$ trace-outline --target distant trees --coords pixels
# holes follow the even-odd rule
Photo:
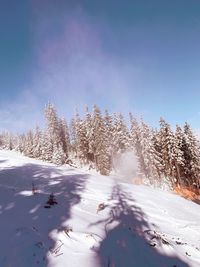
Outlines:
[[[1,146],[3,149],[7,149],[10,150],[14,149],[14,136],[9,132],[3,132],[1,135],[0,140]]]
[[[0,137],[0,142],[1,148],[10,150],[14,149],[22,153],[27,156],[40,159],[60,165],[67,163],[71,163],[83,165],[87,165],[91,168],[94,168],[102,174],[107,175],[115,168],[115,160],[122,154],[127,151],[133,151],[137,157],[139,169],[138,174],[141,178],[145,178],[149,183],[160,185],[167,180],[173,188],[180,186],[185,186],[193,188],[200,188],[200,145],[189,124],[187,123],[181,128],[178,124],[174,132],[168,123],[162,118],[160,120],[160,125],[159,129],[154,129],[142,121],[138,121],[131,113],[129,127],[121,114],[109,114],[107,109],[103,115],[99,108],[95,105],[90,113],[87,107],[85,115],[81,117],[77,112],[68,125],[66,120],[58,117],[56,109],[52,104],[48,104],[45,108],[46,128],[41,130],[39,127],[24,134],[16,135],[6,132],[2,133]]]

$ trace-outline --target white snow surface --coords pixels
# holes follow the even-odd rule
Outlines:
[[[39,266],[62,267],[68,266],[73,267],[159,267],[200,267],[200,206],[172,193],[163,191],[145,186],[125,183],[111,176],[107,177],[68,166],[60,167],[25,157],[15,152],[0,150],[0,261],[0,267],[16,267]],[[54,194],[57,204],[45,209],[50,193]],[[32,182],[37,189],[36,195],[32,193]],[[99,203],[104,203],[103,209],[97,212]]]

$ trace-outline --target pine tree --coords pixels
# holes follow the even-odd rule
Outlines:
[[[52,162],[52,159],[54,151],[53,145],[51,141],[50,137],[47,131],[46,131],[42,134],[41,141],[41,154],[40,159],[44,160],[45,161]]]
[[[89,142],[90,148],[90,153],[93,153],[95,162],[96,170],[101,172],[100,173],[105,175],[110,173],[110,157],[108,149],[108,145],[106,135],[106,128],[104,120],[98,107],[95,105],[93,109],[92,128],[92,130],[90,134],[90,144]]]
[[[56,110],[52,104],[48,104],[45,110],[45,115],[47,122],[47,132],[49,136],[49,138],[51,142],[55,148],[59,146],[59,144],[61,144],[60,130],[59,127],[59,121]]]
[[[23,151],[25,155],[29,157],[33,157],[33,134],[32,130],[29,130],[25,136],[25,142],[24,151]]]
[[[176,125],[176,133],[175,131],[176,144],[179,149],[179,153],[177,153],[177,186],[184,186],[185,184],[185,168],[184,151],[184,138],[185,140],[184,134],[182,128],[178,125]]]
[[[110,154],[112,158],[113,156],[113,152],[114,154],[113,147],[113,135],[114,131],[113,120],[112,116],[110,115],[107,109],[105,111],[104,119],[106,131],[106,134],[108,146],[109,155]]]
[[[179,183],[180,179],[180,175],[179,166],[182,155],[182,152],[178,145],[176,141],[176,138],[171,129],[169,124],[165,122],[165,120],[161,118],[160,121],[160,130],[159,132],[161,144],[161,149],[162,157],[164,168],[164,174],[170,179],[172,187],[173,187]]]
[[[87,138],[87,134],[85,125],[84,120],[80,119],[80,117],[78,113],[76,115],[75,125],[76,133],[76,147],[77,155],[80,161],[84,164],[88,163],[87,160],[88,150],[89,150]]]
[[[141,152],[141,148],[140,139],[141,139],[140,134],[140,128],[138,123],[136,119],[136,117],[135,119],[131,113],[129,113],[130,123],[130,141],[131,147],[135,150],[137,155],[140,156]]]
[[[90,139],[92,136],[92,117],[90,113],[89,112],[88,107],[86,107],[86,114],[84,122],[86,134],[85,139],[84,141],[87,155],[86,156],[87,163],[95,162],[94,161],[94,155],[90,150],[90,144],[91,140]]]
[[[14,146],[13,140],[14,142],[13,138],[14,139],[12,134],[9,132],[4,132],[2,135],[1,140],[2,144],[2,148],[4,149],[11,150],[15,147]]]
[[[197,139],[193,133],[188,123],[185,123],[184,128],[184,133],[183,144],[182,148],[184,160],[185,177],[185,181],[187,185],[187,186],[199,188],[200,182],[200,150],[199,143]]]
[[[61,141],[61,146],[66,158],[68,158],[69,154],[70,146],[70,142],[69,131],[67,123],[65,119],[60,119],[59,122],[60,137]]]
[[[38,126],[37,126],[35,130],[35,132],[33,136],[33,157],[36,158],[40,158],[42,154],[42,133]]]
[[[139,171],[140,171],[138,174],[139,177],[142,178],[144,174],[143,168],[144,162],[144,158],[142,153],[141,138],[141,130],[139,125],[137,121],[130,112],[129,114],[130,122],[130,143],[131,149],[133,149],[135,154],[137,158]]]
[[[154,164],[157,170],[158,176],[160,180],[160,184],[165,181],[161,181],[161,179],[164,179],[164,162],[162,158],[162,144],[160,139],[160,135],[157,129],[153,129],[152,132],[152,139],[153,149],[155,150],[155,154],[154,154],[156,162],[155,164]],[[154,153],[153,151],[152,154]]]
[[[55,147],[53,150],[52,161],[51,159],[52,163],[53,163],[57,165],[63,165],[65,163],[66,159],[66,154],[65,154],[61,145],[58,145],[58,147]]]
[[[64,122],[59,120],[57,113],[53,105],[52,104],[48,104],[45,110],[45,115],[47,122],[47,130],[45,136],[46,134],[45,148],[43,150],[47,149],[48,157],[47,155],[48,160],[55,162],[57,158],[61,158],[62,160],[60,161],[65,162],[66,158],[66,155],[64,149],[67,150],[67,142],[66,137],[68,139],[66,126]],[[62,158],[65,153],[65,159]],[[44,154],[43,157],[47,157]]]
[[[76,125],[75,118],[72,118],[69,125],[69,129],[70,145],[69,149],[70,151],[70,155],[73,159],[73,157],[77,157],[77,144],[76,129]]]
[[[152,129],[150,129],[148,125],[143,122],[141,123],[140,134],[140,142],[142,158],[142,161],[140,161],[140,166],[141,170],[145,175],[145,177],[149,180],[151,184],[158,182],[160,183],[161,173],[160,171],[161,167],[161,156],[156,150],[154,146],[153,139],[153,133]]]
[[[19,136],[18,134],[16,148],[15,149],[21,153],[23,153],[25,149],[25,134],[20,134]]]
[[[120,154],[124,152],[128,149],[130,148],[130,138],[128,129],[124,121],[124,119],[121,113],[117,114],[114,114],[114,124],[113,135],[113,139],[114,153],[116,154]]]

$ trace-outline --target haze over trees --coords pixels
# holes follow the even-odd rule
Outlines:
[[[173,188],[180,186],[185,186],[194,189],[200,188],[200,145],[188,122],[182,127],[177,124],[175,132],[163,118],[160,119],[160,125],[159,129],[154,129],[142,121],[139,121],[130,114],[130,122],[127,124],[122,114],[110,114],[107,109],[103,114],[100,109],[95,105],[90,113],[87,107],[83,118],[77,112],[68,124],[65,119],[59,117],[55,108],[52,104],[48,104],[45,108],[46,127],[43,130],[38,127],[23,134],[16,135],[6,132],[1,134],[0,139],[1,148],[5,149],[18,151],[29,157],[35,158],[54,163],[58,165],[71,164],[81,166],[85,165],[95,169],[103,175],[108,175],[115,170],[115,165],[114,160],[127,151],[135,154],[137,158],[139,170],[137,176],[145,180],[147,183],[160,186],[166,182]]]

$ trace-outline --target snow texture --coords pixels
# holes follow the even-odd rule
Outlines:
[[[200,267],[200,206],[190,201],[184,199],[174,194],[150,188],[146,186],[129,184],[109,177],[94,174],[67,166],[57,167],[55,165],[24,157],[15,152],[0,150],[0,227],[1,231],[0,248],[0,266],[5,267],[49,266],[50,267],[74,266],[98,267]],[[54,194],[56,204],[46,208],[50,194]],[[100,204],[101,209],[97,210]]]

